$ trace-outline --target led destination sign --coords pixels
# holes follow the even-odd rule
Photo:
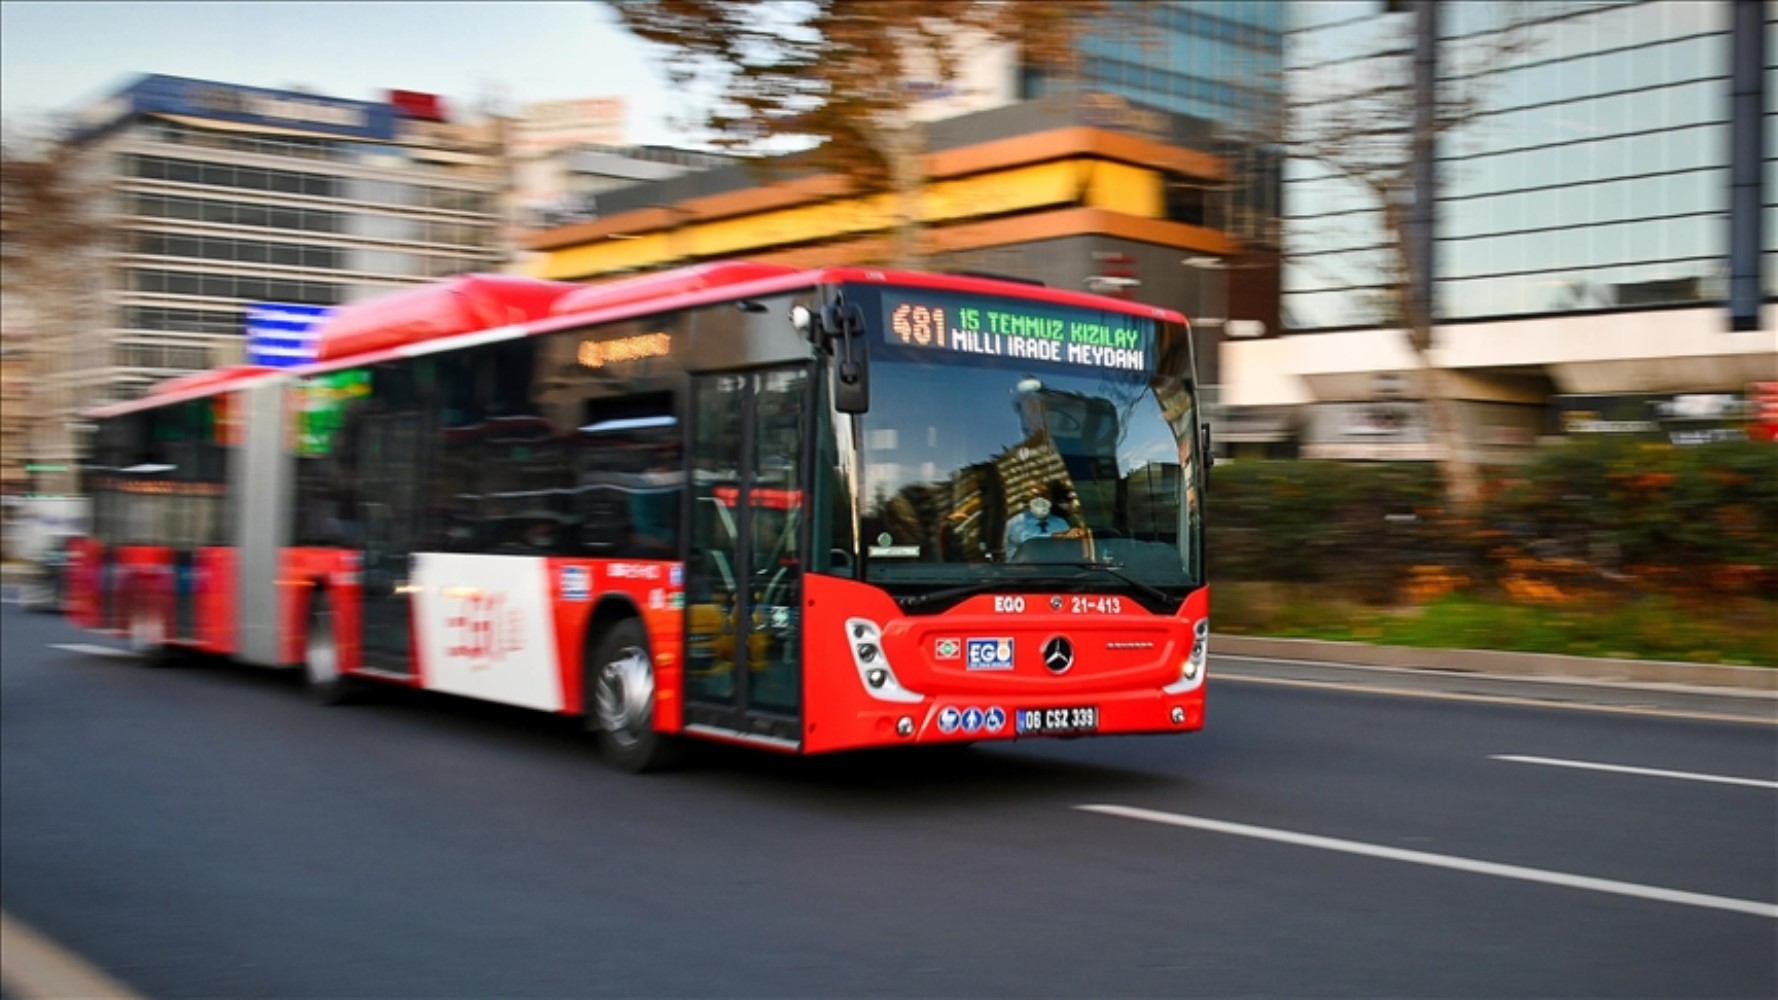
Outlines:
[[[1013,300],[930,294],[884,293],[884,340],[890,345],[916,349],[1137,372],[1149,371],[1154,322],[1120,314]]]

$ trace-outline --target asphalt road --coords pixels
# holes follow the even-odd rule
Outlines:
[[[155,996],[1229,996],[1778,996],[1778,729],[1764,725],[1342,692],[1213,678],[1208,728],[1195,736],[1033,742],[946,754],[890,754],[799,760],[722,749],[671,775],[638,778],[611,771],[567,721],[402,691],[338,710],[311,705],[290,676],[212,664],[161,670],[56,645],[99,642],[52,618],[0,608],[0,907],[140,992]],[[1674,774],[1591,770],[1573,764],[1612,765]]]

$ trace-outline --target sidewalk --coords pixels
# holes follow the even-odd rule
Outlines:
[[[1778,668],[1746,667],[1467,650],[1437,650],[1308,640],[1213,635],[1210,642],[1211,676],[1251,683],[1279,684],[1387,694],[1486,701],[1778,725]]]
[[[1582,657],[1563,655],[1475,650],[1452,650],[1372,645],[1357,643],[1213,634],[1210,641],[1211,654],[1283,661],[1310,661],[1321,663],[1527,679],[1553,679],[1667,687],[1704,688],[1767,694],[1778,698],[1778,668]]]

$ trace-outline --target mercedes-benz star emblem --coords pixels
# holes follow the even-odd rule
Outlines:
[[[1068,638],[1057,636],[1047,640],[1042,649],[1043,662],[1047,669],[1058,674],[1067,671],[1074,661],[1074,652]]]

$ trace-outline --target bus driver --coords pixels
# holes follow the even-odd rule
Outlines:
[[[1047,496],[1040,494],[1030,499],[1024,511],[1008,520],[1005,533],[1004,558],[1010,561],[1023,543],[1034,537],[1079,537],[1067,517],[1054,511],[1052,502]]]

